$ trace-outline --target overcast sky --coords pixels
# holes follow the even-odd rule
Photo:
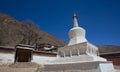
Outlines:
[[[3,13],[7,14],[21,21],[28,19],[32,20],[37,24],[39,25],[40,29],[41,29],[67,42],[69,41],[68,32],[73,25],[73,23],[72,14],[75,12],[77,14],[79,26],[84,27],[82,28],[86,29],[86,37],[88,41],[94,44],[101,45],[120,45],[120,0],[0,0],[0,12]]]

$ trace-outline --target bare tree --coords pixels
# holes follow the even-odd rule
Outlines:
[[[33,45],[37,43],[41,38],[39,35],[39,28],[34,22],[30,20],[27,20],[23,22],[23,24],[24,26],[23,26],[19,32],[22,37],[21,41],[19,42],[23,44]],[[23,27],[25,28],[23,29],[22,30]]]
[[[2,24],[1,22],[0,27],[0,45],[4,45],[9,41],[5,41],[5,38],[7,38],[8,32],[8,25],[6,24]],[[7,40],[9,40],[8,38]]]
[[[0,45],[2,45],[2,34],[3,34],[1,30],[2,30],[1,25],[0,23]]]

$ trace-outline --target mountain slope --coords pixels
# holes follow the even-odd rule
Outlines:
[[[100,54],[109,54],[116,53],[120,53],[120,46],[112,45],[97,45],[97,46],[99,49]]]
[[[5,14],[0,13],[0,45],[7,46],[15,46],[17,44],[22,43],[26,43],[28,41],[30,42],[31,40],[31,43],[28,43],[34,45],[36,43],[40,44],[43,43],[47,43],[57,46],[62,46],[66,45],[66,42],[62,40],[61,40],[54,36],[49,34],[46,32],[41,30],[33,25],[34,26],[27,25],[23,23],[20,22],[14,18],[12,18],[12,17]],[[39,38],[36,38],[37,37]]]

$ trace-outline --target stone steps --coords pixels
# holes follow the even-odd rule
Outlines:
[[[9,66],[9,67],[18,68],[33,68],[40,67],[42,66],[32,62],[18,62],[10,65]]]
[[[1,65],[0,68],[0,72],[38,72],[42,71],[43,67],[42,65],[39,65],[35,63],[27,62],[17,62],[19,63],[15,63],[8,65]]]
[[[40,72],[36,69],[38,68],[17,68],[5,67],[0,67],[0,72]]]

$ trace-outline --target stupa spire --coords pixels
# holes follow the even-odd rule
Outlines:
[[[73,14],[74,23],[74,27],[79,27],[77,19],[76,13]]]

